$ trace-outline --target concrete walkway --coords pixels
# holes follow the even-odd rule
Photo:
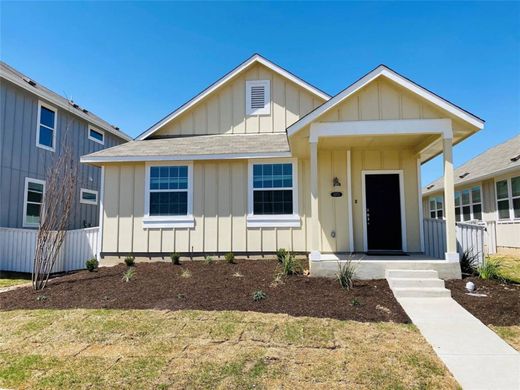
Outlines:
[[[451,298],[447,297],[423,298],[415,298],[399,297],[397,299],[413,322],[454,376],[463,389],[469,390],[478,389],[501,390],[520,390],[520,354],[510,346],[491,330]]]

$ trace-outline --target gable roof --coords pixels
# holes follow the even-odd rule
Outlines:
[[[484,120],[476,116],[410,80],[391,69],[385,65],[381,64],[323,104],[312,111],[290,126],[286,131],[290,137],[315,120],[320,116],[336,106],[353,94],[380,76],[386,77],[399,85],[424,98],[434,104],[476,127],[482,129],[484,125]]]
[[[113,134],[118,137],[127,141],[132,140],[130,136],[91,112],[79,106],[73,102],[41,85],[4,62],[0,60],[0,77],[11,82],[16,85],[46,100],[54,105],[59,107],[79,117],[103,130]]]
[[[478,180],[482,180],[503,174],[516,169],[520,170],[520,135],[517,136],[503,143],[489,149],[462,165],[454,171],[454,184],[458,185],[466,183],[470,183]],[[441,177],[431,183],[423,188],[423,195],[425,195],[443,190],[443,178]]]
[[[207,88],[153,125],[147,130],[139,135],[136,139],[143,140],[151,135],[161,127],[174,119],[192,107],[234,77],[256,63],[262,64],[273,71],[295,83],[315,95],[325,100],[329,100],[331,97],[321,90],[286,70],[263,57],[259,54],[255,54],[248,59],[229,72]]]

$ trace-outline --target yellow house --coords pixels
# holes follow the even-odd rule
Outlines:
[[[83,162],[102,167],[101,256],[164,256],[172,252],[195,256],[231,252],[247,255],[271,254],[280,248],[309,255],[311,271],[313,275],[329,275],[337,270],[337,263],[352,253],[363,255],[359,277],[383,277],[388,263],[394,267],[437,268],[446,278],[460,275],[456,245],[454,212],[446,212],[447,254],[443,261],[424,257],[423,218],[419,165],[443,152],[444,158],[444,192],[447,211],[454,209],[452,146],[484,127],[482,120],[383,65],[377,67],[333,97],[259,55],[254,55],[129,143],[81,157]]]

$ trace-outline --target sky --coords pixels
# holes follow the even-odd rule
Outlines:
[[[16,2],[0,1],[0,58],[43,85],[69,98],[135,137],[253,54],[259,53],[333,96],[377,65],[384,63],[414,81],[486,120],[485,129],[455,147],[454,158],[457,166],[495,145],[520,133],[520,2],[371,2],[317,3],[269,2],[185,3],[163,2]],[[440,176],[442,171],[442,156],[422,166],[423,186]]]

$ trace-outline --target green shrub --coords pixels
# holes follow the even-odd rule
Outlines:
[[[170,254],[170,258],[172,262],[172,264],[176,265],[180,265],[180,255],[177,253],[175,252]]]
[[[135,262],[135,257],[131,255],[126,257],[125,258],[124,260],[125,264],[129,267],[134,266]]]
[[[474,275],[475,275],[478,267],[478,261],[479,257],[478,253],[474,254],[472,250],[465,250],[461,257],[460,262],[461,270],[463,274]]]
[[[88,260],[87,260],[85,264],[87,270],[91,272],[92,272],[98,268],[99,263],[97,259],[96,258],[92,258]]]
[[[259,301],[265,299],[266,299],[267,295],[266,293],[261,290],[260,290],[253,292],[253,300],[255,301]]]
[[[282,263],[286,256],[288,255],[288,251],[284,248],[279,248],[276,252],[276,256],[279,263]]]
[[[225,254],[225,261],[230,264],[234,264],[235,262],[235,257],[233,253],[231,252]]]
[[[299,274],[303,273],[303,268],[301,264],[295,257],[295,256],[287,252],[283,258],[282,261],[282,275],[286,276]]]
[[[343,288],[349,290],[353,288],[353,280],[356,268],[350,259],[343,263],[338,262],[338,272],[336,275],[340,285]]]
[[[214,261],[212,256],[207,255],[204,260],[207,265],[208,263],[208,265],[213,263],[213,261]]]
[[[122,280],[126,282],[128,282],[133,279],[136,273],[136,272],[134,267],[130,267],[123,273]]]
[[[483,262],[477,269],[480,278],[485,280],[498,279],[502,279],[500,275],[501,263],[497,260],[493,261],[488,258],[486,258]]]

